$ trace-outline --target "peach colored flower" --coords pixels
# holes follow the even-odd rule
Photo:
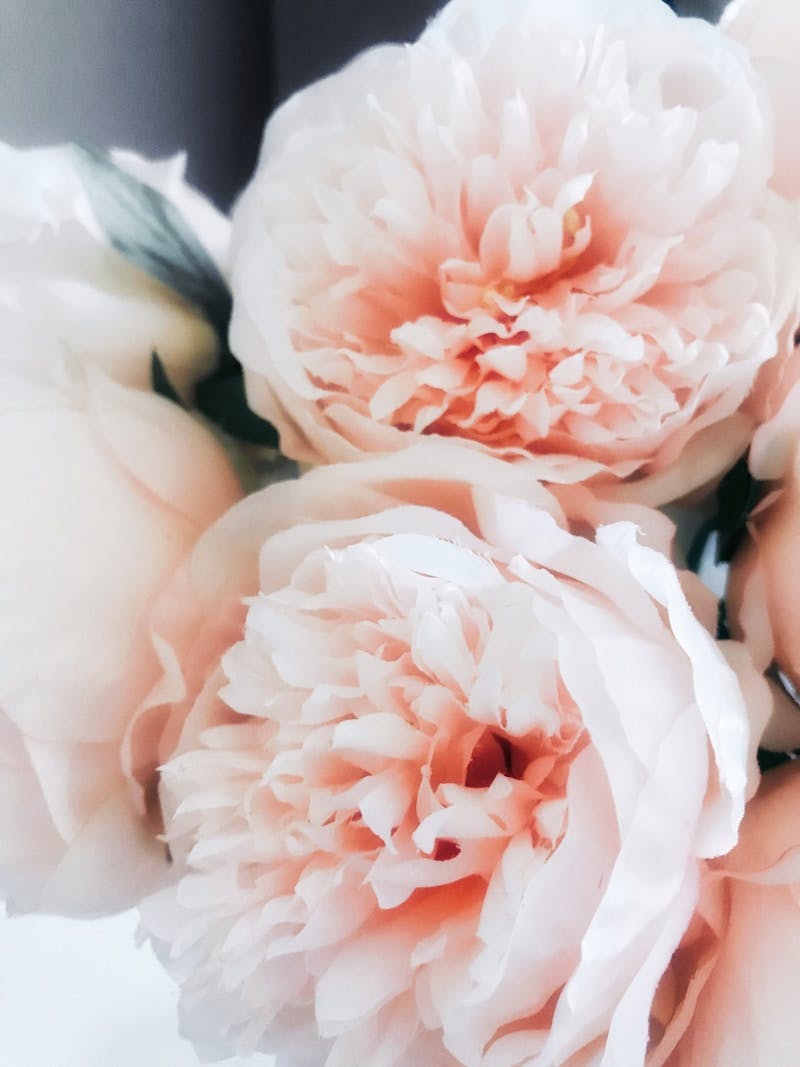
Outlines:
[[[267,125],[260,165],[234,216],[232,347],[245,365],[251,405],[279,427],[286,452],[311,464],[397,450],[422,434],[451,437],[510,460],[526,459],[531,476],[556,482],[591,480],[604,487],[636,479],[635,494],[653,503],[675,498],[717,476],[746,446],[753,420],[737,413],[761,365],[773,355],[784,306],[775,266],[777,237],[771,219],[771,143],[755,77],[742,50],[712,26],[678,18],[659,0],[507,0],[491,3],[451,2],[415,45],[368,51],[339,73],[291,98]]]
[[[38,358],[46,368],[50,362],[49,347],[54,347],[77,362],[91,364],[125,385],[149,388],[151,353],[156,349],[175,387],[189,398],[192,384],[212,371],[218,355],[218,338],[204,317],[172,291],[129,262],[113,248],[97,220],[76,164],[77,157],[69,147],[40,148],[21,152],[0,143],[0,327],[4,340],[3,362],[7,365],[15,347],[23,366]],[[229,222],[183,181],[184,158],[155,163],[128,152],[116,152],[113,157],[119,166],[166,196],[175,205],[214,259],[221,263],[227,252]]]
[[[461,447],[428,441],[375,461],[322,469],[249,498],[201,538],[189,567],[208,616],[202,643],[183,647],[184,703],[174,710],[186,723],[177,750],[162,768],[161,797],[177,882],[143,903],[144,921],[181,990],[184,1027],[208,1055],[259,1048],[279,1054],[279,1064],[498,1067],[645,1063],[652,995],[695,910],[700,862],[732,848],[754,773],[754,749],[767,709],[766,687],[740,645],[718,645],[698,618],[716,613],[688,577],[694,612],[667,557],[640,542],[632,522],[613,522],[588,539],[570,531],[556,502],[515,467],[477,453],[467,475]],[[577,530],[597,524],[597,502],[573,492],[570,518]],[[236,626],[216,606],[247,589],[246,618]]]
[[[796,999],[800,962],[800,835],[797,814],[800,797],[800,767],[795,762],[765,775],[758,793],[748,806],[738,846],[727,858],[707,865],[703,875],[702,906],[666,974],[656,997],[670,1038],[661,1042],[662,1051],[674,1050],[670,1056],[655,1058],[650,1067],[794,1067],[797,1062]]]
[[[0,589],[0,813],[0,891],[11,909],[93,914],[130,905],[165,873],[164,852],[147,823],[143,790],[152,788],[155,737],[124,764],[123,739],[138,707],[161,677],[162,665],[147,624],[153,598],[190,549],[199,533],[240,497],[238,483],[214,437],[177,406],[151,394],[114,383],[95,370],[85,381],[23,373],[0,365]]]

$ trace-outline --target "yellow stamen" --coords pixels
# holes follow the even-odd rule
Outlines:
[[[565,235],[574,236],[581,227],[582,223],[580,215],[576,209],[572,207],[563,215],[563,228]]]

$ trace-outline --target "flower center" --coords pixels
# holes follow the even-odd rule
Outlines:
[[[488,788],[499,773],[509,778],[521,779],[527,762],[525,754],[507,738],[488,729],[481,736],[474,747],[465,778],[465,785],[472,788]]]

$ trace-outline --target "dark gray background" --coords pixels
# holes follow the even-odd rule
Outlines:
[[[147,155],[163,155],[184,147],[189,151],[190,177],[224,207],[229,204],[252,170],[265,117],[277,101],[293,90],[335,68],[364,46],[381,40],[411,40],[441,3],[435,0],[161,0],[0,0],[0,139],[22,146],[71,140],[135,148]],[[674,6],[683,13],[717,16],[724,0],[676,0]]]

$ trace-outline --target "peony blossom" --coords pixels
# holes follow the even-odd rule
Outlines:
[[[679,19],[659,0],[505,0],[495,3],[452,0],[415,45],[369,50],[339,73],[291,98],[266,126],[261,162],[234,216],[232,346],[245,366],[250,403],[280,429],[284,451],[305,462],[341,461],[399,449],[423,435],[449,437],[506,459],[527,461],[530,476],[553,482],[592,481],[605,492],[633,480],[630,496],[658,504],[711,481],[746,448],[753,419],[738,412],[762,364],[773,355],[786,308],[776,269],[776,198],[768,191],[772,136],[757,79],[743,51],[711,25]]]
[[[800,74],[797,63],[797,55],[800,48],[800,23],[793,0],[732,0],[723,13],[720,23],[723,30],[746,48],[765,83],[767,97],[774,116],[775,171],[771,183],[781,194],[794,200],[800,199],[800,147],[797,136],[797,102],[800,97]]]
[[[163,666],[147,622],[152,601],[202,531],[241,495],[236,479],[213,436],[178,407],[156,396],[114,383],[94,369],[86,379],[18,373],[12,366],[0,367],[0,583],[0,764],[0,892],[12,910],[94,914],[129,906],[166,872],[165,856],[148,821],[158,737],[156,729],[129,752],[123,740],[139,706],[158,682]],[[36,367],[41,353],[33,351],[29,362]]]
[[[742,824],[740,842],[728,858],[707,865],[703,875],[702,904],[662,983],[656,998],[672,1039],[661,1046],[675,1048],[672,1056],[655,1058],[650,1067],[794,1067],[797,1062],[796,994],[800,968],[800,836],[796,822],[800,796],[800,768],[793,763],[766,774]]]
[[[740,645],[717,643],[700,620],[716,613],[689,575],[682,580],[662,552],[646,544],[630,520],[594,529],[601,514],[618,520],[621,513],[573,491],[568,524],[556,501],[515,467],[477,453],[467,475],[461,447],[424,442],[392,457],[320,470],[248,498],[200,539],[185,575],[204,623],[199,640],[175,645],[181,696],[172,711],[185,722],[179,744],[161,771],[161,798],[176,881],[143,903],[143,919],[165,963],[182,988],[183,1028],[208,1056],[259,1049],[278,1054],[278,1064],[491,1067],[645,1064],[654,992],[695,911],[702,863],[731,849],[756,772],[754,750],[767,710],[766,686]]]
[[[73,151],[67,147],[18,151],[0,144],[0,329],[4,338],[4,364],[16,349],[24,366],[53,346],[74,361],[98,367],[108,376],[130,387],[149,387],[151,354],[157,351],[175,387],[188,398],[192,384],[213,370],[218,354],[218,339],[207,321],[175,293],[132,264],[112,247],[96,218],[80,176]],[[153,164],[129,152],[117,152],[114,157],[118,165],[171,200],[218,263],[227,253],[228,221],[183,181],[183,158]]]

